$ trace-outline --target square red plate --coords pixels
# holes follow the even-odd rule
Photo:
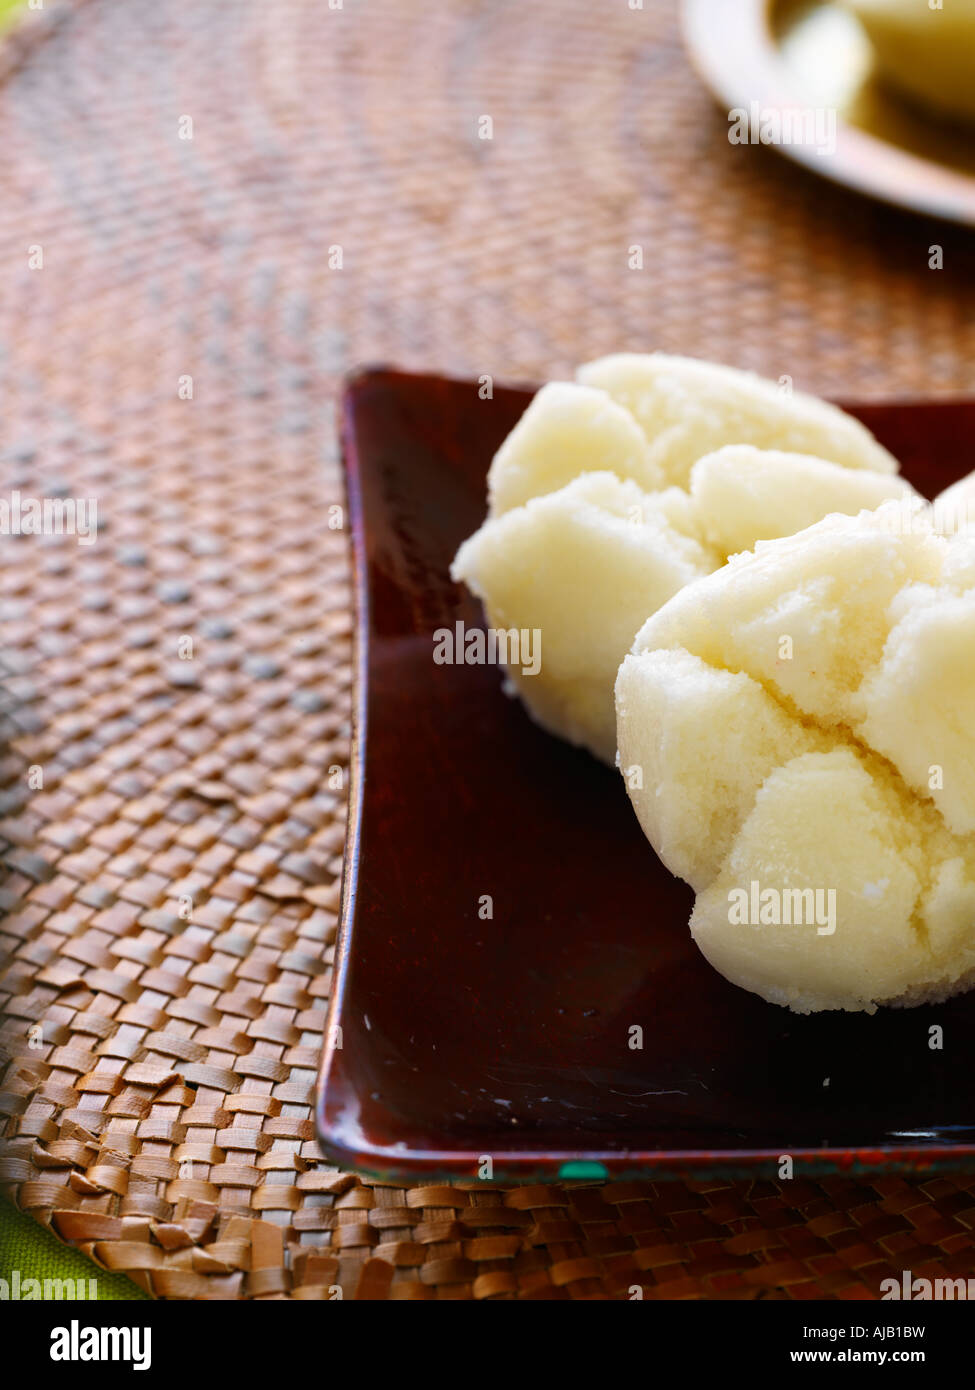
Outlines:
[[[432,660],[435,629],[483,623],[480,607],[447,573],[457,546],[484,518],[486,470],[494,452],[530,400],[530,390],[500,389],[483,401],[475,383],[375,369],[352,378],[344,396],[344,450],[355,555],[357,664],[350,820],[335,978],[320,1083],[318,1118],[323,1149],[340,1165],[387,1177],[684,1176],[759,1174],[789,1153],[797,1173],[975,1167],[975,994],[933,1008],[798,1017],[728,984],[699,956],[686,928],[692,893],[663,868],[641,833],[617,774],[539,730],[503,691],[497,667],[438,665]],[[852,407],[899,458],[910,481],[930,496],[970,469],[975,403]],[[933,1023],[945,1030],[942,1050],[928,1046]],[[493,900],[493,919],[481,920],[479,901]]]

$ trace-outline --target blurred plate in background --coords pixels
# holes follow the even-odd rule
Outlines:
[[[975,226],[975,138],[971,129],[930,117],[887,89],[875,74],[870,44],[856,20],[840,4],[811,0],[683,0],[684,35],[695,67],[723,106],[768,114],[790,110],[836,111],[835,140],[827,147],[812,141],[775,143],[780,151],[826,177],[884,201]]]

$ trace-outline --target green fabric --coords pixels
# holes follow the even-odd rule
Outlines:
[[[26,0],[0,0],[0,31],[6,28],[11,23],[15,11],[19,9],[22,5],[26,5]]]
[[[14,1270],[19,1271],[21,1289],[27,1279],[86,1281],[85,1289],[90,1291],[89,1281],[96,1280],[96,1295],[99,1300],[143,1300],[149,1297],[124,1275],[106,1273],[77,1251],[60,1243],[52,1233],[5,1201],[0,1200],[0,1276],[10,1287]]]

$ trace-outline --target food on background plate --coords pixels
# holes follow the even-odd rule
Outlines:
[[[541,667],[531,674],[513,664],[507,674],[531,713],[544,727],[612,763],[616,754],[615,676],[643,621],[685,585],[721,567],[729,555],[765,538],[791,534],[833,511],[854,513],[890,498],[914,497],[913,489],[896,475],[897,463],[861,424],[834,406],[733,369],[662,354],[621,354],[579,368],[580,383],[552,383],[542,388],[496,455],[489,474],[490,516],[458,552],[451,572],[483,600],[491,628],[537,631],[541,639]]]
[[[975,0],[945,0],[939,5],[926,0],[845,0],[846,5],[860,20],[873,46],[878,73],[888,84],[934,114],[975,121]]]

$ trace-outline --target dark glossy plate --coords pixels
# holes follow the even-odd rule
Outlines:
[[[975,994],[933,1008],[798,1017],[728,984],[699,955],[686,930],[691,891],[662,867],[638,827],[618,775],[538,729],[503,691],[497,667],[438,665],[432,660],[435,629],[483,623],[479,606],[447,574],[456,547],[483,519],[489,459],[530,399],[530,391],[496,388],[493,400],[481,400],[476,384],[376,369],[354,377],[344,396],[344,446],[356,564],[357,674],[349,839],[336,970],[317,1110],[323,1147],[341,1165],[389,1177],[653,1174],[662,1175],[753,1174],[789,1153],[798,1172],[975,1166]],[[975,403],[869,406],[855,411],[901,459],[908,477],[929,496],[969,470],[975,429]],[[944,1028],[943,1050],[929,1048],[929,1028]],[[479,918],[479,902],[493,899],[493,920]]]

